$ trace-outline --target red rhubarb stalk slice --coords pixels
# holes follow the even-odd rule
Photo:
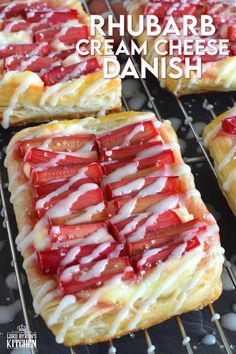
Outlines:
[[[72,266],[61,271],[59,277],[59,281],[60,287],[63,293],[66,294],[74,293],[78,291],[85,290],[98,287],[103,285],[107,281],[115,276],[120,274],[122,280],[128,280],[132,278],[134,274],[133,269],[130,265],[128,257],[119,257],[117,258],[108,259],[90,263]]]
[[[33,169],[31,172],[31,179],[34,185],[39,185],[46,184],[52,182],[59,181],[63,181],[72,177],[79,173],[86,168],[85,176],[91,178],[101,178],[103,175],[102,171],[100,167],[97,163],[93,163],[85,167],[82,165],[75,165],[57,166],[48,168],[44,170],[37,169]]]
[[[153,121],[145,121],[147,122],[136,123],[130,124],[118,129],[109,132],[102,136],[97,139],[97,143],[101,152],[103,148],[104,149],[108,149],[116,146],[132,144],[137,144],[146,142],[154,138],[159,135],[159,133],[156,128]]]
[[[101,67],[101,66],[96,58],[91,58],[85,61],[84,61],[77,64],[73,64],[65,67],[62,66],[48,72],[42,75],[42,80],[44,81],[45,85],[50,86],[62,81],[67,81],[86,75],[95,71],[102,68]]]
[[[57,137],[51,136],[46,136],[32,139],[28,139],[22,140],[17,143],[21,156],[24,156],[27,150],[32,147],[39,148],[44,145],[47,145],[49,149],[55,152],[73,152],[78,150],[86,144],[91,143],[91,150],[95,141],[95,134],[76,134],[74,135],[70,135]]]

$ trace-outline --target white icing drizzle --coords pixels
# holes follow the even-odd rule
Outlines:
[[[97,90],[101,88],[101,87],[105,85],[109,85],[110,80],[102,78],[94,82],[94,84],[90,86],[89,87],[88,89],[84,91],[84,92],[81,96],[79,100],[79,104],[83,104],[85,100],[86,100],[90,99],[88,98],[94,95]]]
[[[153,183],[148,186],[140,191],[138,194],[138,196],[146,196],[151,195],[156,193],[160,193],[164,188],[166,184],[167,180],[167,178],[165,177],[161,177]]]
[[[126,135],[123,142],[123,145],[125,145],[129,144],[133,137],[139,133],[144,131],[144,128],[143,123],[139,123],[141,124],[136,125],[129,134]]]
[[[138,215],[137,215],[133,220],[125,225],[125,226],[119,233],[120,236],[123,236],[129,233],[134,230],[139,222],[145,218],[150,215],[151,217],[151,214],[147,213],[142,213]]]
[[[95,260],[96,260],[97,257],[110,246],[110,243],[104,243],[100,245],[92,251],[90,255],[83,257],[80,259],[80,263],[82,264],[91,262]]]
[[[178,194],[174,194],[176,195],[172,195],[166,198],[165,198],[159,202],[152,206],[147,210],[150,212],[158,213],[160,214],[169,209],[175,209],[178,202],[179,198]]]
[[[69,328],[73,326],[74,322],[79,318],[80,318],[86,313],[93,307],[96,306],[97,303],[101,295],[107,291],[108,290],[110,291],[112,286],[114,286],[120,283],[121,283],[121,279],[122,275],[119,275],[114,277],[109,281],[102,287],[95,291],[88,301],[84,304],[64,321],[61,328],[56,337],[57,344],[58,343],[63,343],[64,339],[65,336]]]
[[[233,146],[227,154],[219,164],[218,167],[218,171],[221,171],[230,161],[234,156],[234,155],[236,151],[236,144],[233,145]]]
[[[236,180],[236,169],[233,169],[230,174],[229,174],[227,178],[223,184],[223,187],[225,191],[229,191],[230,189],[231,184]]]
[[[233,61],[229,61],[227,62],[225,61],[224,65],[219,72],[218,76],[216,78],[215,83],[218,84],[222,81],[224,77],[231,77],[231,75],[234,76],[235,62]],[[224,87],[227,88],[228,86],[228,81],[226,80],[225,84],[224,82]]]
[[[177,259],[181,257],[186,248],[187,244],[186,242],[185,242],[181,244],[175,249],[174,249],[170,256],[169,255],[168,260]]]
[[[105,206],[104,202],[102,202],[96,205],[92,206],[91,206],[85,209],[83,213],[79,216],[72,219],[68,221],[67,222],[68,225],[73,225],[81,223],[90,221],[92,220],[92,216],[97,213],[101,212],[104,210]]]
[[[62,154],[58,153],[53,159],[51,159],[47,162],[39,164],[38,167],[35,168],[35,171],[41,171],[41,170],[56,166],[57,166],[60,161],[65,159],[66,155],[67,154]],[[28,154],[30,151],[31,150],[28,150]],[[27,157],[27,152],[26,155]]]
[[[41,97],[40,102],[40,106],[44,106],[48,98],[53,95],[53,94],[58,92],[58,91],[63,85],[64,84],[60,82],[58,83],[57,83],[51,86],[46,88],[46,89]]]
[[[141,152],[137,154],[137,156],[135,160],[137,160],[141,158],[145,158],[148,157],[162,153],[162,152],[170,149],[171,151],[174,148],[179,148],[179,146],[175,143],[171,143],[173,144],[166,144],[158,146],[155,146],[142,151]]]
[[[204,145],[207,146],[208,146],[209,141],[220,131],[221,127],[221,122],[216,125],[215,126],[212,130],[211,128],[205,137],[204,140]]]
[[[113,240],[112,236],[108,233],[107,228],[103,227],[102,227],[90,235],[85,238],[85,239],[81,241],[80,245],[85,245],[97,243],[108,242],[114,241]]]
[[[134,180],[130,182],[123,186],[117,188],[113,190],[113,196],[117,196],[116,197],[131,193],[132,192],[140,189],[144,186],[145,182],[145,179],[143,178],[139,178],[141,179]]]
[[[175,272],[172,272],[171,275],[166,278],[158,288],[154,290],[154,291],[149,298],[139,309],[139,311],[131,322],[127,325],[126,329],[131,330],[135,328],[141,319],[142,318],[142,314],[147,311],[150,307],[162,294],[175,280],[182,273],[187,269],[190,267],[195,267],[196,265],[201,259],[203,255],[202,249],[199,247],[200,251],[195,253],[192,257],[179,264],[179,267],[176,267]]]
[[[161,168],[160,171],[153,172],[148,176],[162,177],[163,175],[168,177],[169,176],[180,176],[184,174],[189,174],[191,171],[190,167],[186,164],[178,164],[173,166],[169,165],[165,166],[162,170]]]
[[[53,313],[48,319],[47,323],[50,327],[51,326],[57,323],[59,320],[64,309],[65,309],[69,306],[70,306],[75,303],[76,303],[77,300],[75,296],[73,295],[68,295],[64,296],[58,305],[56,309]]]
[[[55,286],[56,284],[54,280],[48,280],[47,282],[42,285],[38,291],[34,296],[33,304],[35,312],[38,314],[40,313],[41,308],[41,304],[40,300],[42,301],[46,295],[47,295],[49,291],[55,290]]]
[[[148,259],[154,255],[158,254],[160,252],[165,249],[166,249],[166,246],[162,247],[161,247],[147,250],[142,256],[142,257],[138,262],[138,266],[141,267],[145,264],[147,263]]]
[[[54,299],[55,297],[61,294],[59,289],[55,289],[55,290],[50,291],[45,294],[45,296],[41,299],[42,300],[35,305],[34,303],[34,307],[35,309],[36,307],[38,315],[42,310],[44,306]]]
[[[53,191],[44,197],[40,199],[36,202],[36,209],[38,209],[43,208],[46,203],[50,201],[53,197],[56,197],[62,193],[68,190],[72,184],[83,178],[85,178],[88,167],[85,167],[81,169],[79,173],[69,179],[69,181],[54,191]]]
[[[61,90],[52,96],[51,100],[50,101],[50,106],[55,107],[56,107],[58,102],[61,97],[68,96],[76,94],[77,90],[81,87],[84,82],[84,78],[82,77],[69,83]]]
[[[71,210],[70,210],[73,205],[78,199],[81,196],[85,194],[89,191],[98,189],[98,185],[97,185],[93,183],[87,183],[82,185],[75,191],[70,193],[66,198],[61,200],[57,203],[50,209],[47,211],[46,215],[50,218],[55,218],[62,217],[66,215],[70,214]]]
[[[81,275],[78,279],[80,281],[85,281],[89,280],[93,278],[98,278],[105,269],[108,263],[108,259],[104,259],[104,260],[99,261],[91,268],[85,273]]]
[[[36,223],[33,229],[31,232],[17,239],[16,240],[17,248],[18,250],[23,252],[26,248],[32,244],[34,236],[35,233],[43,228],[47,226],[47,220],[46,218],[42,218]]]
[[[132,213],[135,208],[137,202],[137,198],[132,198],[120,208],[119,213],[112,218],[112,220],[115,224],[116,223],[125,219],[129,217]]]
[[[23,267],[26,271],[26,269],[32,262],[37,260],[37,257],[36,252],[33,252],[31,255],[26,258],[23,262]]]
[[[20,243],[22,239],[24,239],[30,231],[31,230],[30,225],[26,224],[25,224],[17,236],[15,240],[16,244]]]
[[[12,114],[17,105],[18,100],[20,95],[26,92],[32,83],[32,78],[33,77],[29,76],[21,82],[21,83],[16,89],[12,97],[11,98],[8,108],[3,112],[3,116],[2,125],[5,129],[9,127],[9,123],[10,117]]]
[[[137,171],[138,162],[132,162],[128,164],[127,165],[116,170],[110,174],[105,178],[105,184],[110,183],[121,180],[123,178],[129,175],[135,174]]]

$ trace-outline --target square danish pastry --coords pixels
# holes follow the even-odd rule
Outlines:
[[[156,324],[178,314],[200,308],[217,299],[222,291],[220,277],[223,259],[219,238],[218,227],[213,217],[206,208],[195,186],[190,169],[182,160],[176,136],[169,122],[159,123],[152,113],[123,112],[95,119],[89,118],[78,120],[55,122],[22,130],[13,137],[8,147],[6,161],[9,178],[9,188],[19,230],[16,240],[17,247],[24,259],[24,265],[32,294],[35,311],[41,315],[56,337],[57,342],[69,345],[95,343]]]
[[[85,117],[91,114],[96,115],[100,112],[113,112],[120,111],[121,105],[120,101],[121,91],[120,79],[103,79],[103,57],[79,56],[76,50],[76,43],[82,39],[90,40],[89,16],[83,10],[79,2],[75,0],[34,0],[19,0],[0,5],[0,118],[4,128],[13,125],[32,122],[48,121],[54,119],[78,118]],[[102,42],[104,38],[98,37]]]
[[[218,177],[218,181],[221,188],[234,214],[236,215],[236,145],[236,109],[234,106],[233,108],[225,112],[219,116],[206,126],[203,132],[204,144],[208,148],[211,155],[214,161],[215,167]]]
[[[185,94],[197,93],[211,91],[228,91],[236,89],[236,76],[235,72],[236,64],[236,5],[234,1],[220,0],[188,0],[153,0],[149,1],[135,0],[129,0],[127,6],[127,10],[134,18],[134,22],[138,25],[138,15],[154,15],[158,17],[162,30],[172,15],[181,33],[182,27],[183,15],[194,15],[199,22],[202,15],[209,15],[213,18],[213,23],[216,29],[215,34],[211,37],[201,37],[201,35],[196,36],[190,35],[189,37],[182,35],[182,39],[220,39],[229,39],[229,54],[224,56],[222,55],[210,55],[206,53],[201,55],[202,61],[202,77],[198,79],[196,71],[190,71],[190,78],[183,77],[179,79],[169,78],[168,73],[173,72],[176,74],[176,71],[167,66],[167,78],[159,80],[162,87],[167,89],[178,96]],[[148,42],[148,53],[144,57],[153,67],[154,58],[162,58],[155,52],[155,44],[158,39],[180,39],[173,34],[168,37],[158,36],[153,36],[147,37],[146,32],[136,38],[140,46],[147,40]],[[196,65],[196,61],[197,55],[189,56],[191,65]],[[164,49],[168,51],[168,44],[162,44],[159,50],[163,51]],[[175,54],[176,57],[185,58],[184,54],[179,55]],[[180,62],[179,66],[184,69],[184,64]],[[161,63],[159,66],[159,72],[161,72]],[[170,59],[171,55],[166,55]]]

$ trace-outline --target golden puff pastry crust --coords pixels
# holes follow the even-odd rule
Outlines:
[[[34,301],[35,311],[40,314],[51,331],[55,334],[57,342],[67,345],[90,344],[103,341],[142,329],[161,322],[175,315],[200,308],[214,301],[220,296],[222,288],[220,277],[222,266],[223,258],[219,240],[218,228],[213,217],[206,208],[199,193],[195,188],[193,177],[189,167],[183,163],[175,132],[168,121],[161,123],[157,122],[154,114],[141,112],[124,112],[95,119],[91,117],[80,120],[53,122],[41,126],[24,129],[15,135],[10,142],[7,151],[6,163],[10,182],[9,187],[16,217],[19,233],[16,241],[24,259],[24,266]],[[76,133],[94,133],[99,136],[118,128],[136,122],[143,122],[148,120],[153,120],[158,128],[164,144],[170,144],[175,157],[175,163],[164,170],[166,175],[180,176],[181,184],[181,189],[185,191],[184,198],[181,202],[183,206],[183,218],[191,216],[206,224],[206,228],[198,236],[200,245],[180,257],[173,255],[164,262],[155,267],[139,281],[122,281],[117,277],[101,286],[88,292],[88,298],[82,300],[74,294],[64,296],[58,292],[55,276],[42,274],[32,245],[42,245],[48,237],[48,228],[37,223],[35,217],[32,185],[24,173],[22,159],[17,148],[17,142],[23,139],[45,136],[52,136],[52,134],[66,134],[67,130]]]
[[[81,118],[90,115],[101,115],[110,112],[118,112],[121,108],[121,83],[119,78],[109,79],[104,79],[102,66],[103,56],[95,57],[101,67],[90,73],[83,75],[78,78],[69,78],[48,86],[42,78],[45,68],[38,73],[29,69],[23,69],[25,64],[24,60],[16,69],[7,68],[7,72],[3,66],[3,61],[9,60],[10,66],[12,58],[15,60],[17,56],[13,55],[1,60],[0,91],[0,117],[3,127],[7,128],[10,125],[20,125],[35,122],[44,122],[56,119],[66,119]],[[90,20],[88,15],[84,11],[81,5],[78,1],[70,0],[65,1],[59,0],[48,0],[47,4],[55,9],[75,9],[79,12],[80,18],[78,24],[73,24],[73,20],[65,23],[65,30],[74,26],[86,25],[89,27]],[[13,44],[35,43],[34,37],[26,31],[8,32],[4,29],[0,33],[0,38],[3,37],[2,41],[3,46]],[[88,58],[79,59],[74,47],[74,54],[69,54],[63,60],[59,58],[60,65],[65,66],[76,64]],[[74,46],[62,44],[60,41],[58,45],[55,38],[54,41],[49,42],[52,51],[56,53],[65,50],[70,49]],[[20,0],[16,3],[27,3],[28,0]],[[24,58],[30,62],[32,57],[30,52],[29,58]],[[51,67],[46,68],[46,70],[53,70],[54,63]],[[52,52],[45,56],[50,59]],[[103,38],[99,35],[97,37],[102,42]],[[15,36],[19,34],[17,41]],[[35,44],[41,45],[41,42]],[[38,0],[44,3],[45,1]]]
[[[177,73],[169,66],[167,69],[168,74],[166,78],[161,78],[159,79],[161,87],[166,89],[177,96],[188,94],[217,91],[231,91],[236,89],[236,74],[235,76],[236,58],[232,53],[231,56],[222,58],[215,61],[203,62],[202,65],[202,78],[197,77],[196,71],[190,71],[190,78],[183,77],[179,79],[174,79],[169,77],[170,72]],[[160,58],[155,50],[155,42],[162,38],[161,36],[153,37],[147,37],[145,30],[144,33],[136,38],[140,48],[145,41],[147,41],[148,51],[147,55],[143,55],[144,58],[149,64],[153,66],[154,58]],[[144,14],[146,5],[148,5],[148,1],[136,0],[128,1],[127,9],[129,14],[133,15],[133,20],[136,25],[138,25],[138,16]],[[157,2],[152,5],[158,7],[159,3]],[[184,69],[184,64],[179,64],[182,69]],[[161,72],[161,64],[159,64],[159,72]]]
[[[222,125],[223,121],[227,120],[235,116],[236,112],[235,108],[232,108],[219,116],[209,123],[205,128],[203,132],[203,137],[205,146],[209,149],[210,154],[213,158],[216,172],[218,177],[218,181],[222,191],[228,202],[235,216],[236,214],[236,163],[235,159],[236,143],[236,137],[235,133],[230,133],[230,128],[225,130]]]

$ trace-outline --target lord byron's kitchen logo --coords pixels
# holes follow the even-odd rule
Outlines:
[[[7,332],[6,342],[6,348],[36,348],[37,336],[35,332],[31,332],[27,330],[27,327],[22,324],[18,326],[16,331]]]

